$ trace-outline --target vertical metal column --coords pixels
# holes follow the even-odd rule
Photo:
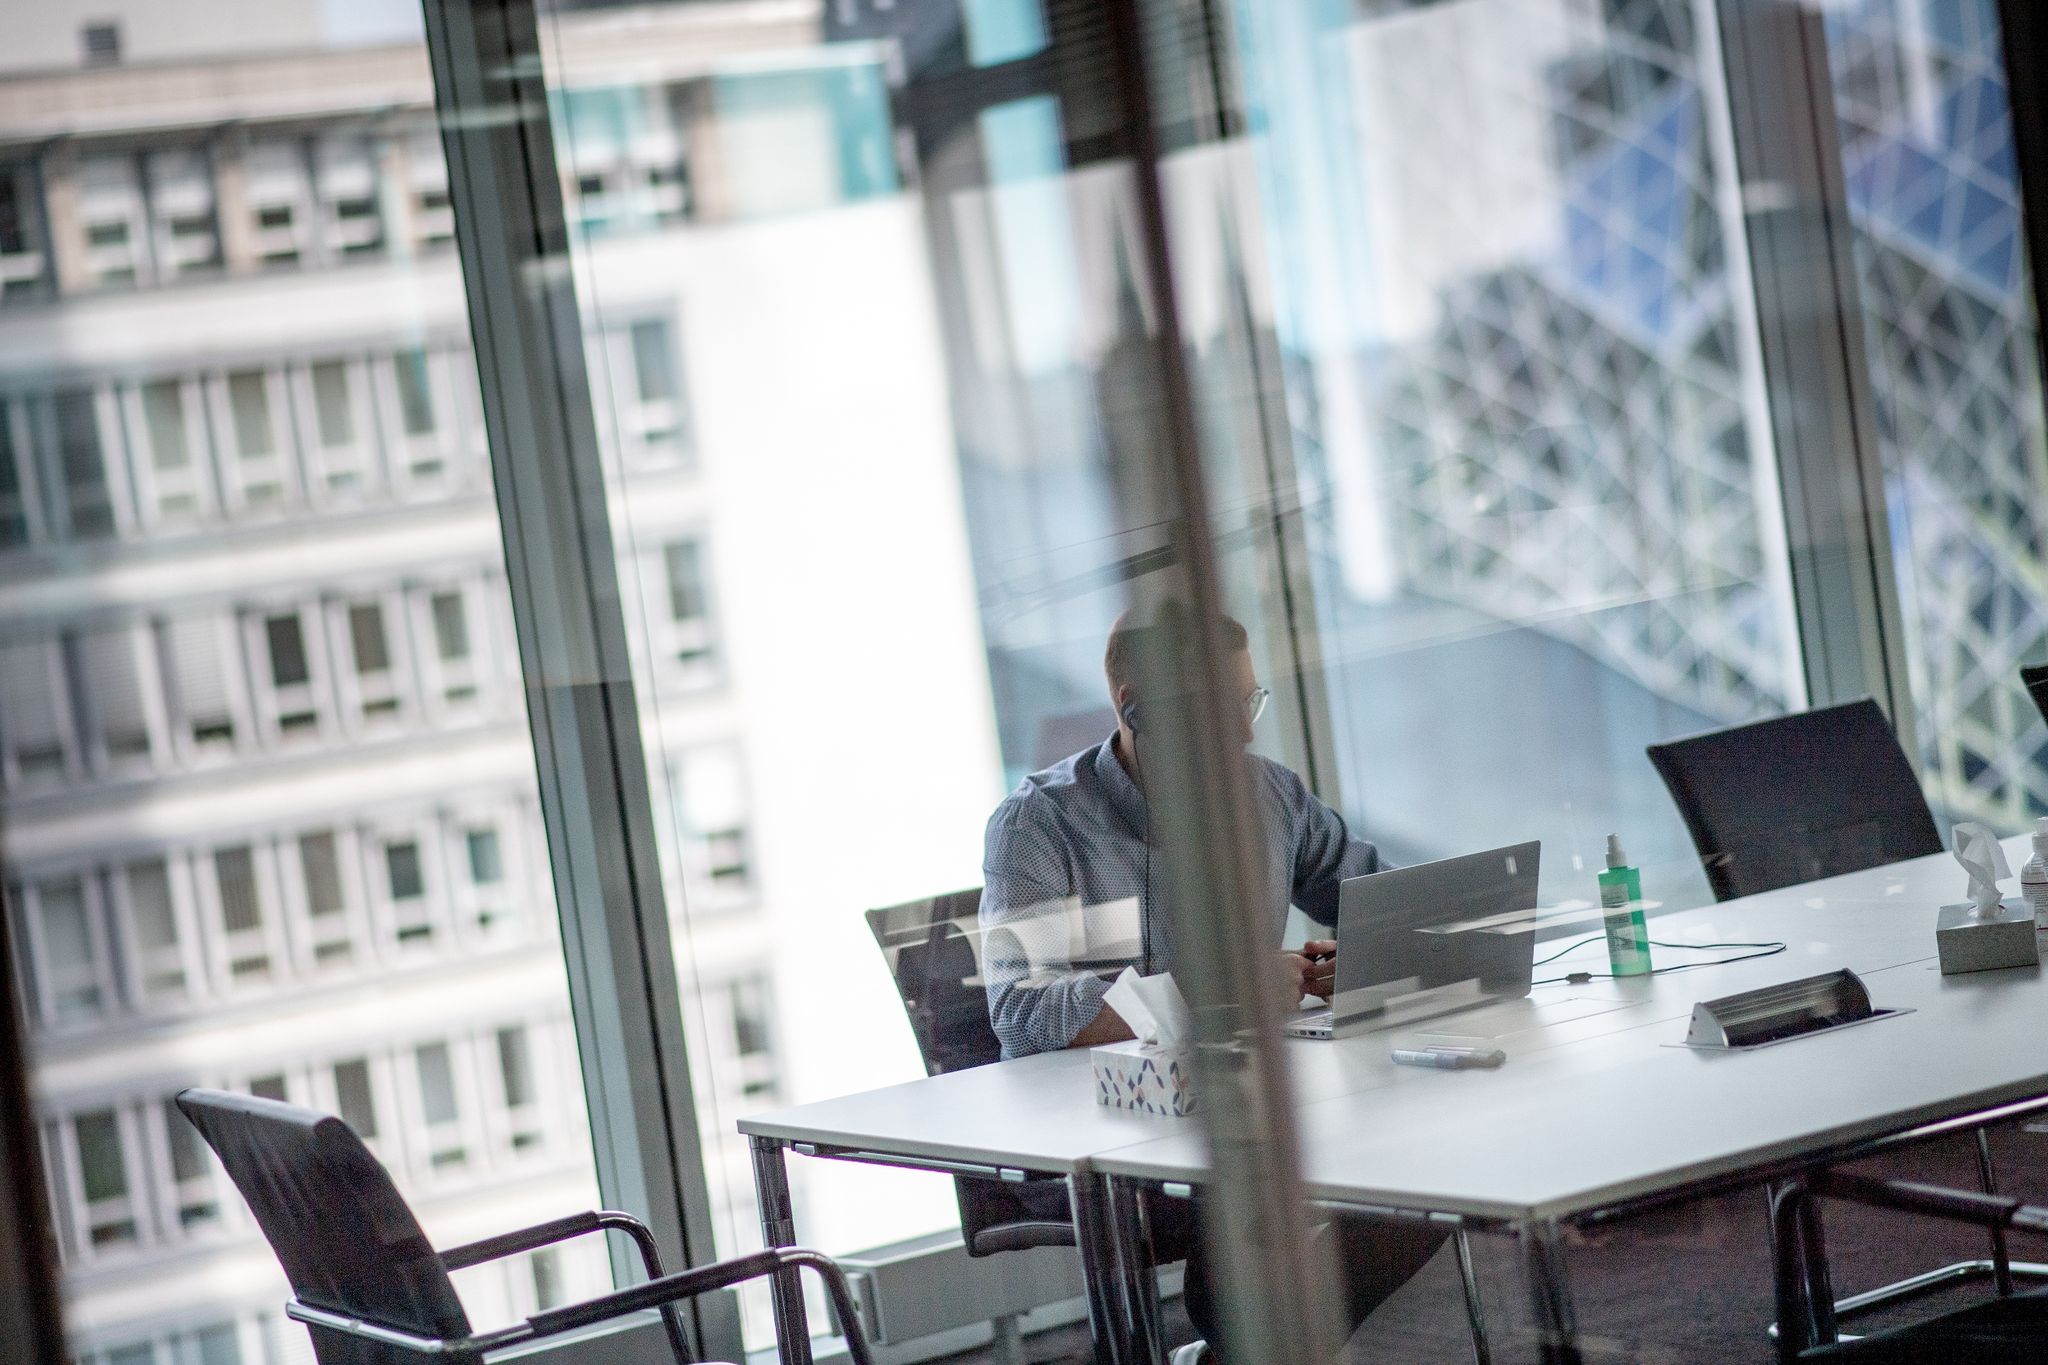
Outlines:
[[[643,1217],[672,1265],[693,1266],[712,1259],[713,1234],[613,545],[583,347],[583,324],[569,267],[569,243],[533,0],[424,0],[423,16],[490,453],[547,843],[599,1185],[607,1203]],[[736,1295],[724,1291],[691,1303],[698,1351],[716,1358],[741,1350]],[[639,1278],[641,1268],[618,1247],[612,1265],[622,1282]]]
[[[1125,1257],[1110,1193],[1104,1177],[1084,1172],[1068,1177],[1071,1207],[1082,1257],[1091,1338],[1097,1365],[1138,1365],[1143,1358],[1136,1353],[1120,1268]]]
[[[756,1135],[749,1140],[764,1247],[791,1246],[796,1244],[791,1198],[782,1141]],[[796,1270],[778,1271],[771,1278],[771,1294],[780,1358],[784,1365],[811,1365],[810,1333],[801,1282]]]
[[[1176,596],[1185,608],[1186,636],[1140,664],[1138,694],[1178,699],[1147,722],[1146,791],[1175,916],[1170,927],[1174,967],[1195,1014],[1200,1111],[1212,1152],[1213,1176],[1204,1193],[1202,1231],[1215,1275],[1228,1359],[1316,1364],[1333,1358],[1339,1340],[1328,1270],[1308,1254],[1290,1079],[1281,1050],[1281,995],[1269,922],[1261,910],[1262,829],[1237,736],[1239,699],[1230,693],[1233,646],[1226,642],[1205,471],[1174,281],[1153,84],[1182,74],[1150,70],[1151,37],[1142,0],[1111,0],[1100,9],[1107,46],[1106,76],[1118,95],[1121,139],[1131,158],[1145,310],[1157,370],[1147,377],[1159,427],[1113,455],[1139,466],[1117,481],[1126,501],[1154,488],[1164,506],[1151,510],[1166,529]],[[1180,11],[1162,4],[1162,22],[1172,23]]]
[[[1822,16],[1801,0],[1720,0],[1719,31],[1772,427],[1777,448],[1793,591],[1811,704],[1823,705],[1871,695],[1883,705],[1908,755],[1917,756],[1873,396]]]
[[[1576,1323],[1560,1227],[1554,1220],[1537,1220],[1519,1228],[1540,1354],[1546,1365],[1580,1365]]]
[[[1483,1303],[1467,1227],[1460,1223],[1452,1236],[1467,1313],[1474,1365],[1491,1365],[1490,1347],[1483,1309]]]
[[[1147,1210],[1145,1188],[1134,1182],[1111,1177],[1106,1180],[1118,1254],[1118,1276],[1135,1357],[1150,1365],[1165,1359],[1165,1340],[1159,1301],[1156,1257]]]

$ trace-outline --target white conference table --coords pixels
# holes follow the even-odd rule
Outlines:
[[[2037,968],[1942,978],[1934,964],[1934,908],[1961,897],[1962,872],[1943,854],[1652,919],[1656,939],[1688,943],[1785,941],[1786,952],[1642,979],[1537,985],[1529,998],[1329,1042],[1287,1041],[1305,1194],[1331,1206],[1403,1212],[1504,1229],[1521,1235],[1546,1359],[1577,1360],[1560,1228],[1832,1161],[1922,1128],[2048,1093],[2048,994]],[[1085,1052],[1071,1051],[1006,1062],[747,1118],[738,1126],[751,1137],[767,1242],[794,1243],[783,1152],[1015,1179],[1031,1174],[1066,1177],[1071,1189],[1099,1360],[1157,1365],[1157,1304],[1149,1277],[1138,1274],[1140,1220],[1128,1215],[1139,1188],[1191,1191],[1210,1170],[1202,1124],[1098,1105]],[[1913,1012],[1742,1053],[1709,1053],[1679,1047],[1694,1002],[1845,967],[1863,977],[1877,1006]],[[1441,1072],[1394,1065],[1387,1054],[1393,1040],[1430,1030],[1488,1037],[1510,1057],[1500,1071]],[[777,1293],[778,1333],[789,1361],[810,1360],[801,1300],[786,1284]],[[1606,967],[1597,942],[1536,970],[1538,979]],[[1659,968],[1746,951],[1655,949]],[[2024,860],[2025,839],[2006,842],[2014,867]],[[1569,938],[1539,946],[1539,958],[1565,947]]]

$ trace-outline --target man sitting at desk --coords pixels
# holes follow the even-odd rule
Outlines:
[[[1139,692],[1136,662],[1152,644],[1146,632],[1186,629],[1170,605],[1149,616],[1127,611],[1113,624],[1104,664],[1119,727],[1108,739],[1028,777],[1000,804],[987,825],[980,917],[990,1018],[1006,1058],[1129,1039],[1133,1032],[1103,1000],[1116,965],[1134,962],[1144,974],[1174,969],[1173,922],[1162,872],[1154,873],[1143,765],[1146,700]],[[1290,903],[1324,926],[1336,925],[1340,882],[1385,868],[1374,845],[1353,835],[1342,816],[1316,798],[1297,774],[1271,759],[1248,754],[1253,799],[1262,818],[1265,859],[1260,872],[1277,964],[1295,995],[1329,996],[1334,978],[1335,941],[1311,940],[1298,953],[1279,950]],[[1354,1325],[1413,1275],[1441,1245],[1445,1235],[1425,1226],[1345,1216],[1334,1224],[1350,1324]],[[1203,1250],[1190,1201],[1161,1198],[1152,1202],[1153,1233],[1163,1261],[1186,1258],[1186,1311],[1206,1340],[1221,1340]],[[1233,649],[1229,669],[1241,744],[1248,747],[1269,695],[1257,682],[1243,625],[1225,617],[1222,632]],[[1066,1216],[1062,1187],[1023,1186],[1045,1217]]]

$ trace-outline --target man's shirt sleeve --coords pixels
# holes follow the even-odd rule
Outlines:
[[[1338,917],[1339,889],[1343,880],[1388,869],[1374,844],[1354,834],[1341,814],[1315,797],[1297,775],[1280,768],[1284,804],[1289,808],[1292,827],[1296,832],[1292,902],[1320,926],[1335,927]]]
[[[1029,795],[1021,791],[1009,797],[990,819],[985,838],[984,884],[978,916],[983,933],[982,962],[991,1022],[1006,1059],[1062,1049],[1100,1012],[1108,982],[1071,966],[1071,928],[1080,909],[1071,869],[1057,825],[1049,816],[1034,813]]]

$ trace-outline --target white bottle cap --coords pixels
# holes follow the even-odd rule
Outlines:
[[[1609,869],[1626,866],[1627,859],[1618,835],[1610,833],[1607,837],[1606,848],[1606,864]],[[2048,818],[2041,823],[2048,824]]]

